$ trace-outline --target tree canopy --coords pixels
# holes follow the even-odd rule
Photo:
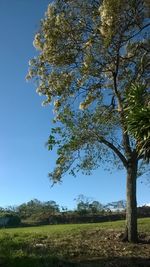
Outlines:
[[[129,136],[126,133],[127,129],[127,125],[124,113],[124,101],[126,93],[130,88],[132,83],[139,82],[147,86],[149,82],[149,32],[147,29],[149,25],[148,16],[149,7],[147,2],[139,1],[121,1],[117,0],[93,1],[88,0],[84,1],[65,1],[55,1],[50,4],[44,18],[41,23],[40,31],[35,35],[34,45],[40,52],[38,56],[30,61],[30,70],[27,78],[35,78],[38,82],[37,92],[46,96],[45,104],[53,102],[55,115],[54,122],[58,125],[53,128],[48,141],[48,146],[51,150],[56,144],[58,154],[57,165],[54,171],[51,175],[54,181],[60,180],[62,175],[72,166],[72,173],[73,173],[75,165],[75,160],[79,159],[76,166],[86,171],[99,166],[99,162],[105,160],[105,155],[110,154],[110,147],[114,158],[115,155],[120,158],[122,163],[126,166],[126,160],[124,153],[127,155],[131,152]],[[124,142],[126,142],[126,150],[124,147]]]

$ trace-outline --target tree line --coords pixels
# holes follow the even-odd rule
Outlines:
[[[103,204],[98,201],[92,200],[89,198],[81,195],[76,198],[76,207],[70,211],[67,207],[60,207],[54,200],[43,202],[39,200],[35,199],[17,206],[10,206],[6,208],[0,208],[0,226],[15,226],[22,225],[26,226],[31,225],[50,224],[63,223],[68,223],[97,222],[124,219],[125,217],[126,201],[122,200],[109,203]],[[150,208],[145,210],[145,215],[142,208],[142,216],[150,216]]]

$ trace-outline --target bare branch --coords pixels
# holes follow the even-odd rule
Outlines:
[[[124,43],[128,42],[130,40],[135,37],[146,28],[150,26],[150,23],[149,23],[145,25],[137,32],[122,42],[122,46],[124,46]]]

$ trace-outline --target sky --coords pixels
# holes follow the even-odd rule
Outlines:
[[[45,145],[49,135],[52,124],[52,119],[53,115],[51,106],[41,107],[42,100],[36,93],[35,85],[31,82],[26,82],[25,77],[28,71],[28,61],[35,56],[36,52],[33,43],[34,36],[39,28],[40,21],[43,17],[49,2],[48,0],[0,0],[0,102],[0,198],[0,207],[6,207],[12,205],[18,205],[36,198],[42,201],[54,200],[61,206],[67,207],[74,210],[76,203],[75,198],[81,194],[104,203],[120,200],[126,198],[126,185],[125,172],[112,169],[111,173],[100,168],[92,173],[90,176],[83,175],[79,173],[76,178],[68,175],[64,177],[63,182],[52,187],[48,177],[48,172],[52,171],[55,165],[55,161],[56,157],[54,152],[49,152]],[[137,201],[139,205],[150,203],[150,186],[145,178],[138,180],[137,191]]]

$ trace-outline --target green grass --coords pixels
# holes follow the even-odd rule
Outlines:
[[[74,233],[79,232],[83,230],[94,229],[98,228],[105,229],[123,230],[125,225],[125,221],[121,220],[119,221],[111,222],[83,224],[74,224],[54,225],[46,225],[42,226],[30,227],[12,228],[0,229],[0,236],[2,233],[15,234],[15,233],[22,234],[30,234],[28,233],[35,234],[39,234],[54,235],[58,235],[70,232]],[[139,231],[143,231],[150,232],[150,218],[143,218],[138,220],[138,225]]]
[[[128,259],[128,266],[130,266],[130,258],[133,256],[134,260],[140,256],[143,261],[147,260],[149,254],[150,256],[150,251],[149,244],[137,244],[137,245],[119,242],[119,233],[124,229],[125,221],[117,221],[115,222],[98,223],[88,224],[79,224],[53,225],[34,227],[0,229],[0,266],[7,267],[35,267],[62,266],[101,266],[99,267],[109,266],[109,263],[116,259],[118,266],[125,266],[120,264],[125,264],[118,262],[122,259]],[[138,227],[143,236],[150,236],[150,218],[138,219]],[[143,267],[146,267],[146,261]],[[100,265],[93,265],[98,263]]]

